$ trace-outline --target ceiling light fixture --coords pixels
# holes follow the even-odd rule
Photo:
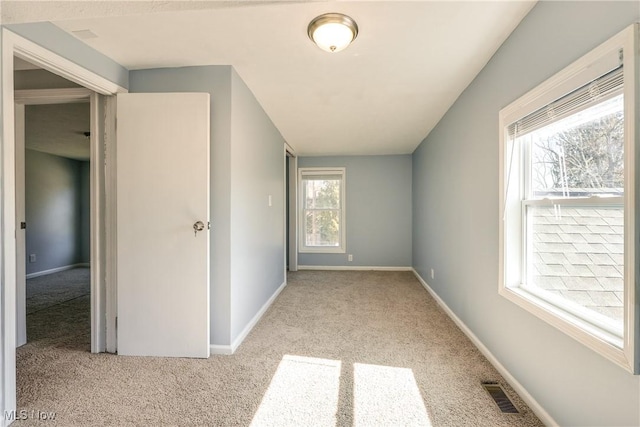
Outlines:
[[[328,52],[338,52],[346,48],[358,36],[358,27],[355,21],[348,16],[338,13],[326,13],[315,18],[309,23],[308,30],[308,35],[311,40],[322,49]]]

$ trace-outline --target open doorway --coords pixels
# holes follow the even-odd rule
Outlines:
[[[90,308],[91,276],[89,267],[91,260],[91,230],[90,226],[91,194],[91,143],[90,92],[73,83],[14,57],[14,66],[16,157],[16,215],[20,225],[17,241],[17,296],[18,316],[16,345],[21,346],[28,341],[44,339],[64,345],[74,344],[78,349],[90,350],[91,332]],[[55,90],[58,94],[58,100],[47,97]]]
[[[104,139],[101,134],[104,128],[100,118],[104,116],[103,100],[94,92],[18,57],[13,57],[13,117],[15,170],[14,174],[16,238],[15,242],[16,336],[15,345],[19,347],[27,342],[27,313],[31,314],[60,305],[84,296],[89,299],[88,310],[82,317],[89,317],[89,324],[84,325],[89,333],[90,351],[95,352],[105,351],[104,294],[104,283],[100,273],[104,268],[105,204],[104,200],[105,172],[103,161]],[[59,333],[65,328],[55,328],[53,322],[44,320],[42,325]],[[80,268],[86,268],[81,271],[66,272]],[[89,290],[85,281],[89,275]],[[31,280],[31,286],[27,287],[27,279]]]
[[[90,336],[78,338],[82,342],[90,341],[91,326],[90,313],[91,274],[89,268],[91,260],[91,132],[90,91],[14,56],[14,70],[16,189],[16,217],[20,225],[16,238],[16,259],[17,315],[16,346],[24,345],[28,340],[57,337],[69,343],[64,334],[84,332]]]
[[[33,387],[38,375],[37,367],[43,357],[50,357],[57,351],[81,351],[88,352],[92,350],[92,277],[90,267],[92,260],[92,200],[95,195],[92,185],[91,167],[92,147],[92,92],[18,58],[14,58],[15,205],[16,225],[16,346],[16,388],[23,391]]]

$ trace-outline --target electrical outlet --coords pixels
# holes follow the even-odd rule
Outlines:
[[[36,254],[30,254],[29,257],[29,262],[31,263],[35,263],[36,261]]]
[[[353,256],[352,254],[348,254],[348,261],[351,262],[353,261]]]
[[[434,279],[435,273],[433,268],[432,267],[430,272],[431,274],[431,279]]]

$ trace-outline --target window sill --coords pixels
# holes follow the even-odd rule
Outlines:
[[[316,254],[343,254],[347,252],[344,248],[337,247],[326,247],[308,248],[310,247],[302,248],[299,249],[299,253]]]
[[[633,374],[633,366],[623,350],[624,339],[618,335],[599,327],[594,324],[555,305],[522,287],[513,287],[509,288],[501,287],[499,294],[554,327],[560,330],[579,342]]]

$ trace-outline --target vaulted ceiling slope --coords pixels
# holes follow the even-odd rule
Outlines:
[[[252,1],[219,2],[215,1],[157,2],[52,2],[4,1],[3,19],[8,22],[29,22],[47,20],[69,32],[89,30],[98,37],[82,40],[129,69],[221,64],[234,66],[289,144],[301,155],[405,154],[412,152],[429,133],[453,103],[533,6],[535,1],[407,1],[332,1],[328,2]],[[307,24],[316,16],[328,12],[341,12],[356,19],[360,32],[354,43],[341,53],[329,54],[314,46],[306,34]]]

